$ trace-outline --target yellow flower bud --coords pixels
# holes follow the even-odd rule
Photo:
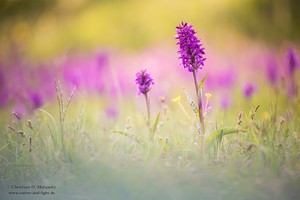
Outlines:
[[[180,95],[176,97],[171,100],[176,103],[180,102],[181,96]]]
[[[205,93],[205,96],[208,98],[212,97],[212,94],[210,93]]]

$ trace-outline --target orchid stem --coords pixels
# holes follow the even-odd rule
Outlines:
[[[202,101],[202,92],[200,87],[199,89],[199,86],[196,74],[196,70],[194,70],[193,73],[194,80],[196,92],[197,98],[199,119],[200,125],[201,127],[199,132],[201,136],[202,146],[202,153],[204,150],[204,141],[205,127],[203,114]]]
[[[145,93],[145,96],[147,108],[147,125],[150,130],[150,105],[147,93]]]

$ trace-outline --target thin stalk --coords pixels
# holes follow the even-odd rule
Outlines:
[[[185,115],[190,121],[191,119],[191,118],[188,114],[187,112],[183,106],[179,101],[178,103],[181,109]]]
[[[202,92],[200,87],[199,89],[199,86],[196,74],[196,70],[194,70],[193,73],[194,81],[196,92],[197,100],[198,104],[199,120],[201,128],[199,132],[200,132],[201,138],[201,143],[202,155],[202,159],[204,155],[204,141],[205,127],[203,114],[202,101]]]
[[[272,140],[273,138],[273,144],[272,142],[273,146],[273,150],[274,149],[275,139],[277,138],[275,138],[277,134],[276,124],[277,116],[277,108],[278,96],[276,92],[275,104],[274,109],[274,114],[272,122],[273,122],[273,136]]]
[[[194,70],[193,73],[195,87],[196,91],[198,106],[199,116],[199,120],[201,127],[201,132],[203,136],[205,133],[205,129],[203,113],[202,100],[202,93],[201,88],[199,91],[199,86],[196,74],[196,70]]]
[[[150,116],[151,118],[150,113],[150,105],[147,93],[145,93],[145,97],[147,109],[147,125],[150,130]]]

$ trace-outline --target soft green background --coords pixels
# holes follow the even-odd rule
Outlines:
[[[63,0],[59,1],[43,0],[38,1],[30,0],[5,0],[0,2],[0,44],[1,58],[5,57],[7,50],[16,47],[27,56],[37,59],[41,59],[59,55],[70,49],[88,50],[98,48],[113,48],[134,50],[157,44],[166,43],[172,45],[173,41],[170,35],[174,35],[174,27],[181,21],[188,21],[196,26],[200,36],[205,38],[217,47],[228,46],[232,38],[238,41],[240,37],[265,43],[273,46],[288,42],[294,42],[299,43],[299,4],[297,0],[192,0],[179,1],[173,0],[153,0],[149,1],[133,0],[92,1],[82,0]]]

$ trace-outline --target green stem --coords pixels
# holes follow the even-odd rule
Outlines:
[[[150,130],[150,116],[151,118],[150,113],[150,105],[147,93],[145,93],[145,96],[147,108],[147,115],[148,119],[147,120],[147,125]]]
[[[194,70],[193,73],[195,87],[196,91],[198,106],[199,116],[199,120],[201,128],[199,131],[199,132],[201,136],[201,142],[202,158],[204,157],[204,141],[205,127],[203,114],[202,101],[202,91],[200,87],[199,89],[199,86],[196,74],[196,70]]]
[[[193,73],[195,87],[196,91],[198,106],[199,116],[199,120],[201,127],[201,132],[203,136],[205,133],[205,129],[203,113],[202,100],[202,92],[200,87],[200,91],[199,88],[199,86],[196,74],[196,70],[194,70]]]

